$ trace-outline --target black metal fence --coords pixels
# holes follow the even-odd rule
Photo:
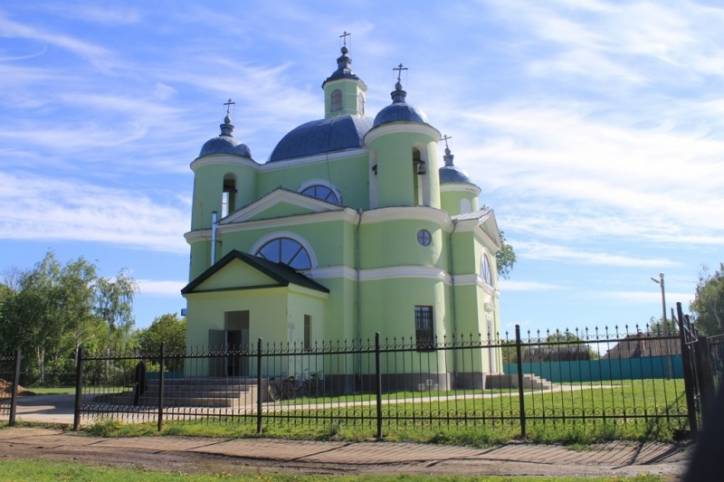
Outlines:
[[[215,420],[254,423],[259,431],[268,424],[324,424],[367,428],[380,438],[386,430],[422,427],[437,430],[449,427],[480,426],[518,430],[524,437],[531,426],[577,424],[610,425],[630,430],[648,431],[665,427],[670,430],[687,430],[689,409],[682,372],[681,341],[678,334],[635,330],[635,336],[612,331],[533,333],[522,334],[518,328],[513,336],[460,336],[436,340],[422,348],[414,339],[387,339],[311,344],[279,344],[258,342],[247,350],[190,350],[184,353],[85,355],[80,359],[79,409],[77,423],[85,420],[114,419],[126,422],[157,422],[159,429],[165,421]],[[553,365],[557,368],[555,382],[540,376]]]
[[[11,354],[0,354],[0,422],[5,422],[11,425],[15,424],[16,407],[18,380],[20,369],[20,354],[18,352]]]
[[[191,348],[181,353],[167,352],[162,345],[155,353],[84,353],[81,348],[76,355],[74,427],[102,420],[156,424],[160,430],[166,422],[237,422],[259,432],[270,426],[348,427],[363,430],[380,438],[390,431],[423,430],[443,431],[463,427],[499,430],[524,436],[541,429],[576,427],[612,429],[643,437],[653,432],[693,432],[707,419],[708,395],[716,390],[717,373],[722,373],[722,337],[699,337],[687,318],[680,314],[678,328],[616,327],[590,330],[523,333],[517,325],[514,333],[459,336],[430,340],[423,345],[416,339],[376,338],[351,342],[290,343],[286,344],[258,342],[242,349]],[[0,378],[17,381],[20,370],[16,355],[0,357],[0,371],[10,367],[15,373]],[[1,409],[10,416],[10,400]]]

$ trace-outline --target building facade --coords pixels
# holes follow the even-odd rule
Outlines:
[[[436,339],[461,334],[482,334],[483,338],[499,330],[499,310],[495,256],[501,242],[493,210],[479,207],[480,189],[455,164],[447,143],[440,164],[441,133],[409,103],[398,76],[391,103],[373,116],[365,115],[367,86],[352,70],[347,48],[343,47],[334,72],[323,83],[325,118],[302,124],[283,136],[265,163],[255,162],[248,147],[235,138],[228,111],[219,136],[207,141],[191,165],[194,177],[191,229],[185,236],[191,251],[189,283],[182,292],[187,301],[188,346],[246,347],[257,338],[308,347],[318,341],[367,339],[379,332],[383,338],[412,340],[422,350]],[[503,364],[498,350],[476,350],[471,373],[499,373]],[[208,368],[227,375],[228,368]]]

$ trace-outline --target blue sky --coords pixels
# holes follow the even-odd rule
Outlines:
[[[137,326],[146,326],[155,316],[184,306],[178,291],[187,277],[188,253],[182,234],[189,228],[192,179],[188,166],[205,140],[217,134],[225,99],[235,99],[235,134],[249,145],[256,160],[266,161],[276,142],[297,124],[323,116],[322,80],[334,70],[342,30],[351,31],[353,68],[369,85],[368,112],[374,113],[389,102],[394,66],[401,61],[411,68],[404,79],[409,102],[426,112],[432,124],[451,137],[457,164],[467,170],[482,188],[481,201],[495,209],[499,223],[519,256],[510,280],[501,283],[501,311],[504,330],[519,322],[528,329],[644,323],[660,313],[658,287],[648,278],[662,271],[666,274],[669,301],[689,302],[703,266],[716,268],[724,255],[724,5],[690,2],[522,1],[436,2],[303,2],[9,2],[0,5],[0,269],[28,268],[52,248],[64,261],[80,256],[96,261],[105,276],[126,267],[141,285],[135,308]]]

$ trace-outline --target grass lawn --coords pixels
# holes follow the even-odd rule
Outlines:
[[[655,476],[641,476],[628,478],[616,477],[575,478],[569,477],[487,477],[407,475],[379,476],[343,476],[259,474],[239,475],[217,474],[191,474],[147,471],[141,469],[115,468],[40,460],[27,459],[23,460],[7,460],[0,462],[0,481],[23,481],[34,482],[57,481],[83,481],[126,482],[130,481],[159,482],[186,481],[191,482],[214,481],[266,481],[271,482],[331,480],[338,481],[361,481],[376,482],[399,481],[444,481],[519,482],[572,482],[577,481],[600,482],[655,482],[663,480]]]
[[[565,387],[561,392],[527,392],[524,397],[528,440],[543,443],[587,444],[613,440],[626,440],[671,442],[684,436],[687,424],[683,380],[651,380],[620,381],[616,384],[588,383]],[[496,393],[487,398],[471,393],[459,393],[442,391],[441,399],[427,392],[404,392],[404,396],[388,397],[383,403],[383,431],[385,440],[456,444],[480,447],[509,441],[520,437],[518,396],[508,393]],[[366,440],[374,437],[376,408],[368,395],[334,398],[308,399],[295,405],[284,403],[265,404],[263,437],[327,440]],[[162,434],[197,436],[256,437],[255,414],[243,416],[233,409],[214,410],[169,408],[166,413],[167,423]],[[97,435],[156,435],[155,423],[128,424],[106,421],[86,429]],[[151,414],[146,420],[155,420]]]
[[[30,391],[36,395],[71,395],[75,394],[75,387],[26,387],[26,389]]]

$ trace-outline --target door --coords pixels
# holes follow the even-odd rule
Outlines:
[[[209,376],[214,377],[221,377],[225,376],[225,358],[223,354],[226,350],[226,343],[225,339],[226,335],[225,330],[209,330],[209,353],[213,355],[209,359]]]
[[[249,310],[243,311],[234,311],[225,313],[225,340],[227,348],[230,353],[226,360],[225,372],[227,376],[248,376],[249,328]]]

